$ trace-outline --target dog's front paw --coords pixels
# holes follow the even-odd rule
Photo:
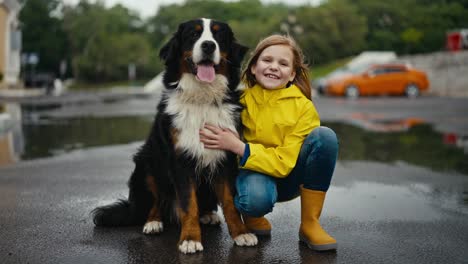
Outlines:
[[[163,223],[159,221],[150,221],[152,222],[148,222],[144,225],[143,232],[145,234],[158,234],[162,232],[163,230]]]
[[[246,234],[242,234],[234,238],[236,245],[241,246],[253,246],[257,245],[258,241],[258,240],[255,234],[251,233],[244,233]]]
[[[204,224],[205,225],[219,225],[221,222],[220,216],[215,212],[213,211],[214,212],[207,213],[201,216],[200,219],[200,223]]]
[[[203,247],[201,243],[201,242],[190,240],[185,240],[179,245],[179,249],[183,254],[195,253],[198,251],[203,251]]]

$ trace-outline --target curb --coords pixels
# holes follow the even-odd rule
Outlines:
[[[46,89],[10,89],[5,90],[0,90],[0,98],[8,98],[12,99],[30,97],[34,97],[41,96],[46,94]]]

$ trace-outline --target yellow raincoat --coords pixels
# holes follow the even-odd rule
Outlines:
[[[307,136],[312,130],[320,125],[320,121],[319,116],[312,102],[304,96],[298,87],[293,85],[287,88],[275,90],[268,90],[263,88],[256,84],[254,87],[246,88],[241,98],[241,104],[245,107],[241,114],[244,139],[248,143],[250,150],[250,154],[241,168],[251,170],[276,177],[282,178],[288,176],[295,166],[302,144]]]

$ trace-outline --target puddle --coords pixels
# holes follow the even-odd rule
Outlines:
[[[416,221],[420,222],[441,220],[445,218],[448,213],[452,213],[468,215],[468,204],[462,200],[464,191],[451,189],[441,190],[435,185],[423,183],[414,183],[407,185],[391,185],[374,182],[359,181],[348,187],[344,187],[335,185],[330,189],[327,197],[327,201],[329,208],[333,208],[333,212],[326,212],[330,215],[338,215],[344,218],[359,221]]]
[[[372,222],[416,222],[420,223],[444,221],[448,219],[468,218],[468,179],[466,175],[437,172],[421,167],[402,162],[393,165],[374,161],[339,161],[337,165],[331,186],[327,193],[325,210],[323,214],[328,217],[338,217],[345,220],[365,223]],[[300,209],[300,199],[296,199],[290,202]]]
[[[82,118],[60,119],[45,119],[39,120],[33,123],[23,124],[23,135],[25,142],[24,153],[20,156],[24,160],[57,155],[77,149],[81,149],[89,147],[111,145],[124,144],[136,141],[141,141],[145,139],[149,132],[153,118],[150,116],[143,116],[133,117]]]
[[[74,150],[97,146],[121,144],[144,140],[149,133],[153,119],[153,115],[142,115],[111,117],[88,117],[70,118],[54,117],[44,118],[44,115],[38,115],[38,110],[12,105],[8,105],[9,111],[12,120],[16,120],[16,125],[8,131],[0,133],[0,147],[8,162],[33,159],[57,155]],[[323,122],[323,126],[329,126],[336,132],[340,141],[339,161],[373,161],[387,163],[394,163],[400,161],[442,172],[455,172],[468,175],[468,137],[451,134],[445,135],[435,131],[430,125],[421,124],[420,120],[380,122],[376,130],[374,126],[365,126],[347,123],[333,122]],[[404,129],[379,129],[383,127],[404,127]],[[358,116],[353,119],[368,119]]]
[[[433,130],[432,126],[425,124],[421,124],[410,127],[404,131],[391,132],[385,133],[373,131],[369,131],[353,125],[341,123],[328,123],[324,122],[324,125],[331,127],[337,134],[340,142],[340,147],[339,160],[351,160],[374,161],[389,163],[393,163],[399,161],[404,161],[411,164],[428,168],[439,171],[457,172],[468,175],[468,152],[466,146],[466,138],[460,136],[458,141],[459,145],[447,140],[447,135],[442,134]]]

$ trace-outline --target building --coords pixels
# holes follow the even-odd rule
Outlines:
[[[21,34],[19,28],[18,16],[21,6],[18,0],[0,0],[0,91],[9,87],[13,87],[17,85],[19,81],[20,68]],[[18,159],[15,151],[16,147],[13,138],[14,129],[12,128],[13,120],[7,106],[0,104],[0,166],[11,163]]]
[[[21,6],[18,0],[0,0],[0,80],[0,90],[8,87],[17,85],[19,81],[20,67],[21,37],[21,33],[19,29],[18,13],[19,13]]]

